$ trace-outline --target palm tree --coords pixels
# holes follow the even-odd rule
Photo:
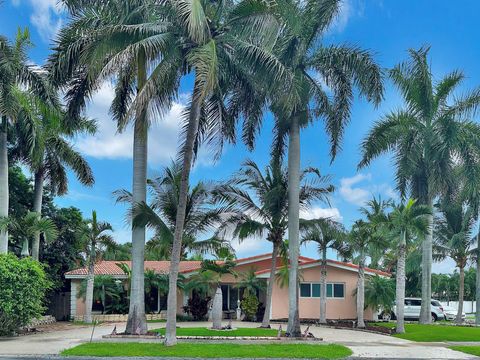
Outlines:
[[[9,126],[16,121],[19,104],[18,94],[21,92],[20,88],[24,88],[39,97],[43,100],[51,104],[55,104],[55,97],[45,85],[44,78],[35,66],[30,65],[26,54],[28,49],[31,45],[28,29],[22,30],[19,28],[13,45],[6,37],[0,36],[0,84],[0,218],[8,218],[9,201],[7,136]],[[8,252],[8,230],[5,228],[0,230],[0,254]]]
[[[83,185],[92,185],[94,181],[91,168],[81,154],[75,150],[66,138],[74,136],[82,132],[94,133],[96,129],[96,122],[83,119],[72,124],[68,123],[65,118],[65,114],[59,106],[55,107],[51,106],[32,94],[23,91],[21,104],[17,114],[17,121],[15,125],[16,142],[12,155],[27,163],[34,176],[34,192],[33,211],[41,217],[43,197],[44,183],[47,179],[53,195],[64,195],[68,190],[67,167],[72,170]],[[32,246],[32,259],[39,260],[40,234],[36,233]]]
[[[368,278],[365,284],[365,308],[371,307],[375,315],[381,308],[385,312],[389,313],[391,311],[393,302],[395,297],[395,284],[393,279],[383,277],[376,275]]]
[[[463,203],[457,199],[447,199],[442,200],[439,206],[441,214],[441,218],[436,221],[434,247],[435,252],[434,257],[438,259],[449,257],[454,261],[459,270],[458,311],[455,322],[462,323],[462,318],[464,294],[464,290],[465,268],[474,251],[472,248],[472,240],[476,217],[476,213],[472,207]]]
[[[13,225],[17,228],[17,233],[21,234],[23,238],[22,250],[21,251],[21,256],[30,256],[30,245],[29,247],[30,241],[34,241],[37,233],[39,237],[42,236],[46,242],[51,242],[57,239],[58,234],[58,230],[54,222],[50,219],[41,217],[38,213],[34,212],[28,212],[25,216]]]
[[[148,185],[151,191],[152,199],[150,204],[143,203],[137,204],[131,212],[134,227],[146,226],[152,228],[155,232],[153,236],[146,244],[146,248],[150,253],[155,254],[164,259],[170,259],[171,255],[179,197],[179,188],[181,177],[181,166],[177,163],[172,163],[169,167],[165,167],[163,175],[153,180],[148,180]],[[181,258],[186,260],[189,253],[200,254],[215,254],[222,250],[231,248],[229,243],[215,236],[209,238],[205,240],[198,240],[199,235],[208,233],[214,230],[222,221],[223,208],[213,206],[213,188],[208,184],[200,182],[189,191],[187,202],[186,218],[182,243]],[[132,194],[126,190],[116,191],[117,201],[131,203]]]
[[[302,233],[302,243],[313,242],[318,246],[318,252],[321,257],[321,273],[320,284],[321,288],[320,293],[320,314],[319,323],[326,324],[327,286],[327,250],[332,249],[341,252],[344,250],[345,229],[342,224],[332,219],[326,218],[320,218],[318,219],[301,221],[300,225],[300,229]]]
[[[382,154],[393,151],[394,155],[397,187],[402,197],[409,196],[416,199],[419,204],[433,207],[434,199],[445,192],[447,188],[453,185],[453,179],[447,175],[453,173],[453,166],[462,165],[472,169],[480,147],[476,140],[480,135],[480,127],[468,118],[475,112],[480,102],[480,88],[461,97],[452,98],[452,94],[465,77],[461,71],[454,71],[435,84],[427,58],[429,47],[424,47],[417,50],[409,50],[411,60],[398,65],[389,72],[391,78],[402,94],[406,105],[404,109],[391,112],[375,124],[363,142],[362,147],[362,158],[358,168],[366,167],[376,158]],[[427,216],[430,230],[423,241],[422,258],[422,303],[420,323],[430,323],[431,275],[432,257],[433,213]]]
[[[418,238],[422,239],[428,231],[428,226],[426,218],[432,211],[428,206],[416,204],[416,200],[410,198],[406,203],[402,203],[398,205],[394,205],[392,210],[388,215],[387,223],[385,223],[388,236],[392,238],[396,246],[397,251],[396,282],[396,315],[397,319],[396,328],[396,333],[405,333],[404,322],[404,309],[405,289],[406,273],[405,275],[406,258],[408,251],[412,246],[411,241]]]
[[[285,137],[289,137],[288,153],[289,215],[289,224],[288,235],[290,247],[291,274],[289,288],[289,320],[287,332],[293,336],[300,336],[300,327],[298,313],[298,301],[295,284],[298,271],[299,241],[299,228],[300,148],[300,129],[320,118],[326,118],[326,131],[330,137],[331,149],[330,154],[333,161],[337,153],[344,129],[349,119],[354,87],[358,88],[360,94],[376,104],[381,100],[383,91],[380,68],[374,61],[371,53],[356,47],[345,45],[333,45],[325,46],[319,41],[339,12],[341,0],[314,0],[302,1],[281,1],[275,9],[285,25],[278,42],[275,51],[289,73],[293,74],[291,80],[277,93],[273,95],[271,109],[276,121],[277,135],[277,144],[273,147],[277,153],[283,151]],[[322,83],[326,84],[333,94],[331,102]]]
[[[57,39],[55,51],[49,60],[49,69],[54,82],[67,88],[66,97],[68,104],[68,117],[76,120],[85,107],[87,99],[108,79],[115,78],[115,96],[111,106],[111,114],[118,124],[118,130],[123,131],[132,121],[134,131],[133,156],[132,205],[146,201],[147,158],[148,130],[153,115],[162,115],[169,108],[178,86],[179,75],[176,66],[169,70],[168,66],[177,65],[178,57],[176,39],[170,32],[160,13],[163,7],[153,0],[134,0],[130,1],[110,0],[103,1],[63,0],[70,13],[71,21],[60,32]],[[129,313],[126,333],[146,333],[147,329],[145,314],[144,283],[144,263],[145,227],[133,227],[132,232],[132,282]],[[158,65],[151,71],[147,71],[151,64]],[[140,94],[146,95],[139,99]]]
[[[102,314],[104,314],[107,307],[106,303],[107,298],[112,299],[119,299],[123,291],[122,287],[120,282],[109,275],[98,275],[94,277],[94,283],[91,289],[92,293],[91,297],[92,301],[100,301],[102,308]],[[77,295],[78,298],[82,298],[86,301],[90,298],[88,294],[90,290],[89,280],[88,278],[82,282]],[[85,315],[84,322],[87,322],[87,315]]]
[[[222,204],[226,204],[232,213],[220,229],[220,232],[228,230],[233,227],[233,236],[241,241],[253,236],[261,238],[266,237],[267,241],[271,242],[273,247],[270,277],[268,281],[265,309],[262,326],[266,328],[270,327],[270,312],[272,297],[272,293],[277,267],[277,260],[284,235],[288,227],[288,174],[278,161],[274,158],[263,174],[256,162],[249,160],[244,162],[241,169],[227,182],[218,186],[215,190],[215,197]],[[330,177],[321,175],[317,168],[305,168],[301,175],[300,202],[302,208],[306,210],[313,201],[317,200],[328,203],[328,195],[334,191],[334,187],[329,184]]]
[[[112,228],[110,224],[106,222],[98,221],[96,211],[94,210],[91,218],[80,231],[79,237],[86,255],[88,267],[88,272],[86,280],[86,308],[84,320],[87,324],[92,322],[92,312],[95,270],[95,265],[101,258],[103,249],[108,248],[114,248],[116,244],[111,234]]]

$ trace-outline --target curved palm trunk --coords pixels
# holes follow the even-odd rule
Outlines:
[[[427,324],[431,323],[431,282],[432,260],[432,251],[433,229],[433,214],[427,215],[428,224],[429,228],[425,239],[422,244],[422,300],[419,323],[423,324]],[[433,209],[433,204],[430,200],[428,205]]]
[[[95,280],[95,243],[92,243],[90,251],[88,267],[87,284],[87,290],[85,296],[85,316],[83,320],[88,324],[91,324],[93,321],[92,315],[93,299],[93,288]]]
[[[463,310],[464,290],[464,279],[465,277],[464,266],[460,266],[462,267],[459,267],[459,293],[458,302],[459,300],[456,318],[455,323],[460,324],[463,322],[462,317]]]
[[[222,312],[223,296],[222,291],[220,286],[217,286],[217,287],[213,300],[211,315],[212,317],[212,329],[221,330],[222,328]]]
[[[365,280],[364,269],[364,264],[365,260],[362,254],[362,257],[359,262],[358,276],[357,291],[357,327],[360,328],[365,328],[364,317],[364,284]]]
[[[132,258],[131,281],[129,312],[126,329],[126,333],[131,334],[145,334],[147,331],[147,325],[145,313],[144,274],[145,233],[145,226],[132,228]],[[133,201],[132,206],[139,203],[146,202],[147,162],[148,140],[148,130],[146,122],[146,111],[137,114],[134,129],[133,160],[133,188],[132,195]],[[146,63],[144,51],[140,51],[137,60],[138,72],[137,76],[138,80],[138,91],[142,89],[146,81]]]
[[[397,319],[396,328],[396,333],[405,333],[404,322],[404,314],[405,292],[405,272],[406,250],[406,233],[402,232],[400,239],[398,255],[397,267],[396,282],[396,315]]]
[[[327,323],[326,315],[327,297],[327,251],[326,247],[323,247],[322,252],[321,275],[320,283],[321,288],[320,293],[320,314],[319,321],[322,325]]]
[[[34,192],[34,196],[33,211],[37,213],[40,218],[41,216],[43,196],[44,177],[44,173],[43,169],[39,169],[39,170],[35,172]],[[40,232],[35,232],[32,247],[32,259],[39,261]]]
[[[270,272],[270,276],[268,282],[266,298],[265,310],[261,327],[264,328],[270,328],[270,316],[272,297],[273,287],[274,283],[277,264],[277,260],[279,249],[278,243],[275,241],[273,244],[272,259]]]
[[[189,116],[187,133],[183,151],[183,159],[179,197],[176,218],[174,237],[172,248],[169,278],[169,291],[167,301],[167,319],[165,345],[171,346],[176,344],[176,320],[177,298],[176,291],[179,265],[182,247],[182,236],[184,228],[190,172],[192,166],[194,146],[195,141],[198,130],[202,100],[199,89],[199,85],[195,80],[195,83]]]
[[[298,303],[298,269],[299,247],[299,200],[300,178],[300,130],[297,116],[292,116],[289,136],[288,159],[288,230],[289,252],[290,269],[289,274],[289,314],[287,331],[291,337],[297,337],[301,336]]]
[[[7,138],[7,119],[4,115],[2,118],[2,122],[0,125],[0,218],[8,218],[9,200],[8,168]],[[6,229],[0,230],[0,254],[8,253],[8,230]]]

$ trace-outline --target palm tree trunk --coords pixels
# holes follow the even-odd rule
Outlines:
[[[463,322],[462,317],[463,310],[464,290],[464,279],[465,277],[464,266],[460,266],[459,269],[459,293],[458,302],[459,300],[456,318],[455,323],[460,324]]]
[[[179,265],[182,247],[182,238],[185,220],[190,171],[192,166],[194,146],[199,124],[201,105],[203,100],[200,95],[199,85],[196,80],[195,83],[189,117],[188,127],[183,152],[183,159],[179,197],[176,218],[174,237],[172,248],[169,278],[169,291],[167,301],[167,319],[165,345],[171,346],[176,344],[176,320],[177,298],[176,291]]]
[[[266,299],[265,310],[262,323],[261,328],[270,328],[270,314],[272,298],[273,287],[274,283],[277,264],[277,260],[279,249],[278,242],[274,241],[273,243],[272,260],[271,264],[270,275],[267,288]]]
[[[293,116],[291,120],[289,137],[288,160],[288,230],[289,252],[290,269],[289,276],[289,314],[287,331],[291,337],[297,337],[301,336],[298,303],[298,293],[297,289],[298,283],[298,269],[299,247],[299,200],[300,178],[300,130],[297,116]]]
[[[39,168],[35,173],[34,178],[35,176],[34,189],[34,196],[33,211],[37,213],[40,218],[41,216],[43,196],[44,176],[43,168]],[[32,258],[38,261],[39,259],[40,235],[37,231],[34,235],[32,246]]]
[[[406,233],[407,232],[403,231],[400,237],[397,265],[396,284],[396,314],[397,320],[396,329],[396,333],[405,333],[404,322],[405,284],[405,273],[406,251]]]
[[[363,254],[359,262],[358,274],[357,293],[357,328],[365,328],[364,317],[364,284],[365,280],[364,269],[364,264],[365,260]]]
[[[477,248],[476,253],[477,251],[476,268],[476,292],[475,296],[476,302],[475,325],[480,326],[480,228],[478,229],[477,238]],[[480,208],[479,210],[478,218],[480,221]]]
[[[145,334],[147,331],[147,325],[145,313],[144,268],[145,238],[145,226],[132,227],[132,258],[131,281],[129,314],[127,322],[126,333],[131,334]],[[137,116],[134,127],[133,162],[133,188],[132,195],[133,201],[132,206],[146,201],[147,162],[148,142],[148,128],[146,118],[146,111],[141,111]],[[137,62],[138,69],[137,79],[138,87],[137,92],[142,89],[146,81],[146,61],[144,51],[139,51]]]
[[[4,115],[2,118],[2,122],[0,125],[0,218],[8,218],[9,200],[8,166],[7,139],[7,119]],[[0,255],[8,252],[8,229],[0,229]]]
[[[222,328],[222,312],[223,296],[222,291],[220,286],[217,286],[217,288],[213,299],[212,310],[212,329],[221,330]]]
[[[84,322],[87,323],[91,323],[93,322],[92,315],[93,299],[94,285],[94,261],[90,258],[89,264],[86,287],[85,306],[86,306],[85,311]]]
[[[320,296],[320,314],[319,321],[322,325],[327,323],[326,315],[327,295],[327,251],[326,247],[322,247],[322,257],[320,287],[321,285]]]
[[[432,258],[432,251],[433,229],[433,213],[428,215],[427,216],[428,226],[429,228],[426,236],[422,244],[422,300],[419,323],[423,324],[427,324],[431,323],[431,284]],[[429,203],[430,209],[433,209],[433,201],[430,200]]]

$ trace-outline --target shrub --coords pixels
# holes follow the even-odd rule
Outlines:
[[[259,301],[255,295],[256,294],[247,294],[241,302],[241,308],[245,314],[246,316],[246,320],[249,321],[254,321],[256,320],[256,316],[259,305]]]
[[[0,255],[0,336],[10,335],[16,332],[20,328],[29,324],[32,319],[42,316],[44,309],[44,302],[45,294],[50,285],[42,266],[39,262],[35,261],[30,258],[19,259],[13,254]]]
[[[193,295],[188,301],[187,306],[183,307],[184,311],[192,316],[195,321],[200,321],[205,319],[208,312],[208,305],[211,299],[210,297],[203,298],[197,295]]]

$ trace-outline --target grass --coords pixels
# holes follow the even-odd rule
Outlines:
[[[151,356],[156,357],[179,357],[202,358],[302,358],[329,359],[338,359],[347,357],[351,355],[352,351],[346,347],[335,344],[322,345],[302,344],[250,344],[246,345],[229,343],[217,344],[195,343],[180,343],[173,347],[167,347],[162,344],[156,343],[103,343],[85,343],[64,351],[60,354],[67,356],[99,356],[112,357],[116,356],[137,357]]]
[[[458,351],[476,356],[480,356],[480,346],[450,346],[452,347],[448,347],[453,350]]]
[[[480,341],[480,328],[476,327],[437,325],[409,324],[405,324],[405,334],[394,334],[393,336],[404,339],[420,342],[432,342],[453,341],[451,342],[460,341]],[[394,328],[396,323],[376,323],[375,326],[382,326],[390,328]]]
[[[239,337],[250,336],[254,337],[261,336],[277,336],[278,330],[274,329],[252,328],[239,328],[232,330],[214,330],[202,327],[186,327],[182,328],[177,328],[177,336],[224,336]],[[156,332],[162,335],[166,334],[165,333],[165,328],[158,328],[150,331]]]
[[[159,319],[155,320],[147,320],[147,323],[166,323],[166,320],[164,319]]]

